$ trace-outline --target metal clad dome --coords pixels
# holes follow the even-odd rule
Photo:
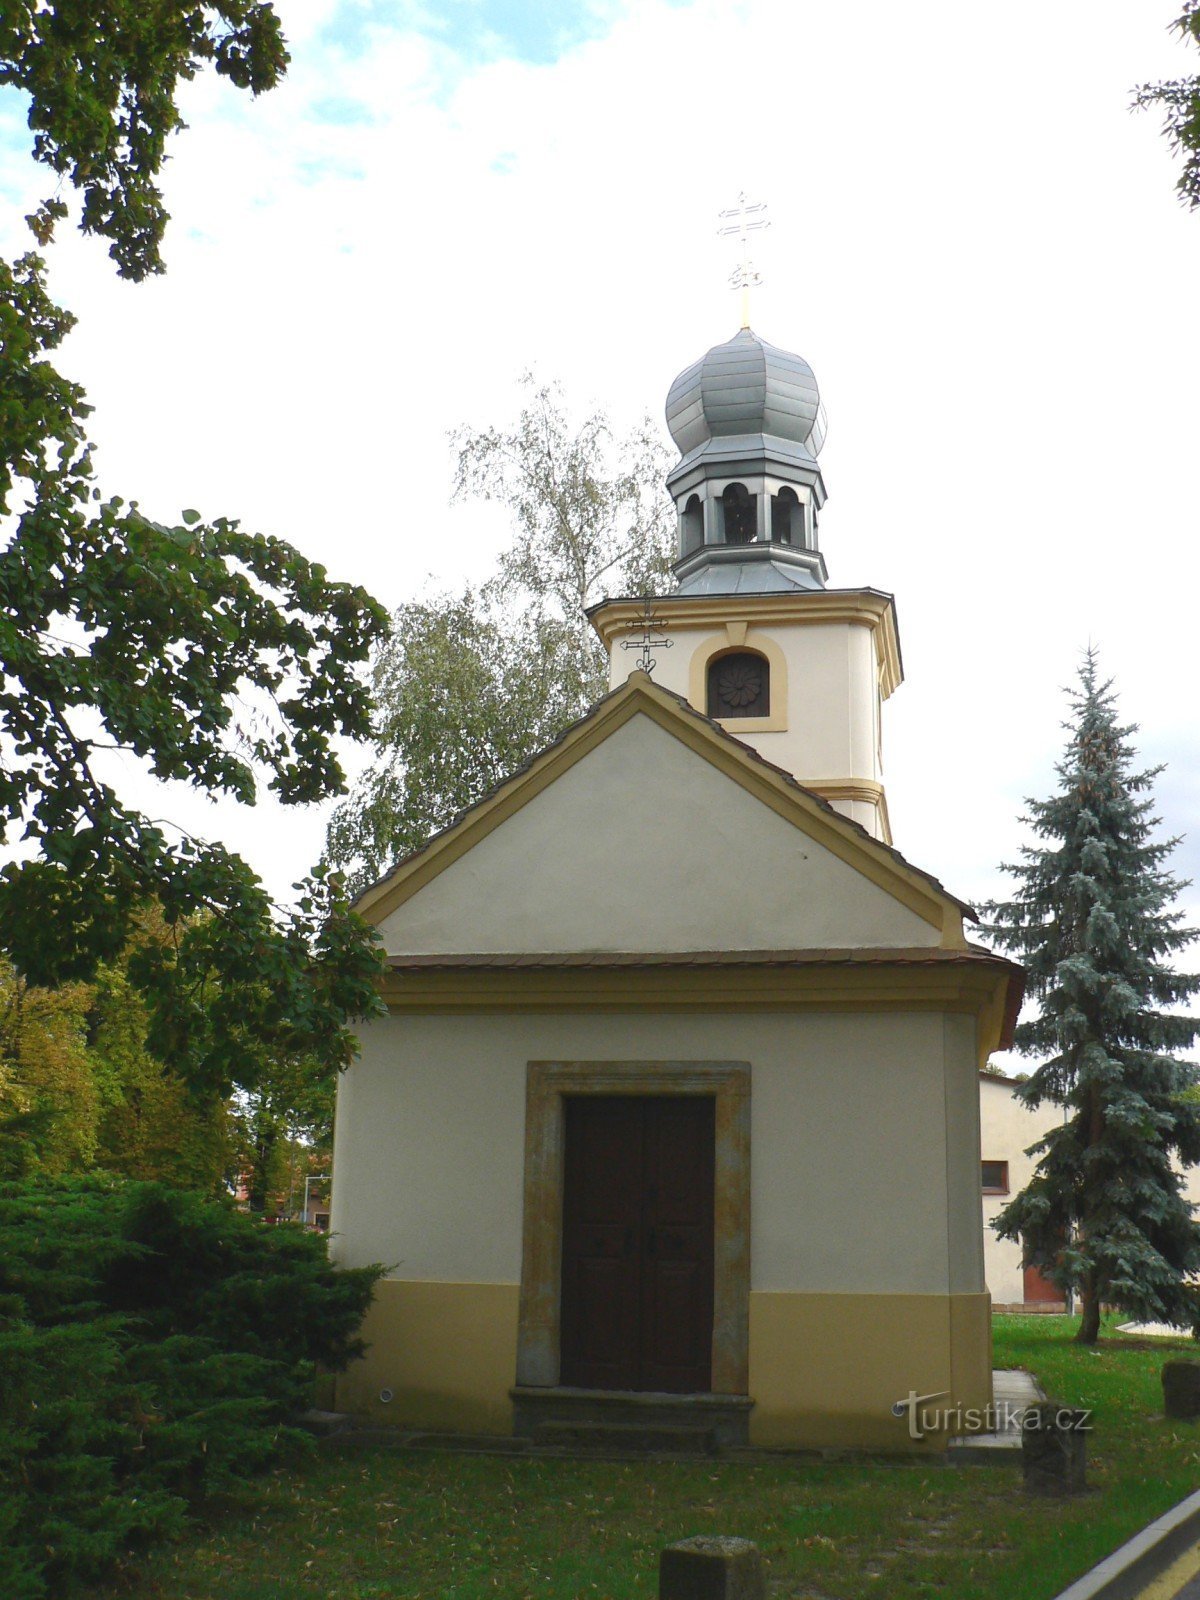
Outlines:
[[[708,351],[702,359],[685,369],[672,383],[666,406],[667,422],[678,449],[685,457],[715,437],[763,435],[791,441],[815,457],[823,446],[826,425],[815,376],[804,358],[770,345],[745,327],[733,339]]]

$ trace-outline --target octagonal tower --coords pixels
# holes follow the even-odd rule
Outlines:
[[[818,545],[818,515],[827,498],[818,458],[827,426],[815,376],[805,359],[772,346],[745,327],[731,341],[715,347],[676,378],[667,398],[667,422],[682,457],[666,479],[679,516],[678,593],[763,593],[824,587],[827,572]]]

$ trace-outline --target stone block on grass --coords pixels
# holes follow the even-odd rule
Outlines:
[[[1051,1400],[1027,1406],[1022,1425],[1022,1456],[1025,1487],[1028,1493],[1050,1496],[1063,1496],[1082,1492],[1086,1487],[1086,1429],[1091,1412],[1063,1406]]]
[[[1161,1374],[1165,1415],[1177,1419],[1194,1420],[1200,1416],[1200,1362],[1183,1359],[1170,1361],[1164,1364]]]
[[[701,1535],[686,1539],[665,1549],[660,1555],[659,1600],[766,1600],[765,1578],[760,1553],[753,1543],[743,1538]]]

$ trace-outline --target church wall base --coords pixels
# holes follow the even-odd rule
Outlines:
[[[933,1427],[920,1439],[912,1438],[906,1413],[898,1418],[892,1408],[913,1393],[931,1397],[925,1408],[940,1414],[986,1408],[991,1400],[990,1304],[988,1295],[797,1293],[759,1291],[750,1296],[750,1393],[756,1404],[750,1420],[750,1443],[766,1448],[845,1447],[895,1451],[941,1449],[953,1428]]]
[[[512,1431],[511,1389],[516,1367],[519,1285],[385,1280],[379,1283],[362,1329],[368,1352],[337,1379],[336,1408],[376,1423],[439,1431],[508,1434]]]
[[[749,1443],[762,1448],[841,1448],[918,1452],[944,1449],[949,1429],[934,1424],[914,1440],[907,1415],[895,1416],[893,1407],[913,1393],[930,1397],[924,1410],[942,1415],[987,1407],[991,1399],[990,1301],[986,1294],[864,1294],[755,1291],[750,1294],[750,1392],[741,1415],[749,1414]],[[410,1429],[508,1435],[514,1431],[513,1379],[517,1357],[519,1285],[383,1280],[363,1327],[368,1353],[337,1379],[336,1407],[370,1421]]]

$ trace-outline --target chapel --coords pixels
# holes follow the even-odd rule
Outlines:
[[[363,1025],[360,1055],[338,1086],[331,1224],[337,1261],[387,1266],[365,1325],[368,1353],[338,1380],[337,1407],[396,1426],[577,1442],[642,1436],[720,1446],[938,1448],[936,1430],[916,1440],[894,1408],[910,1394],[935,1395],[948,1414],[990,1402],[991,1346],[981,1218],[978,1068],[1010,1041],[1021,994],[1020,969],[966,939],[970,908],[894,848],[883,781],[882,707],[904,677],[894,601],[878,590],[829,588],[818,532],[827,493],[819,461],[826,420],[811,366],[745,328],[681,372],[667,395],[667,420],[680,455],[667,480],[679,517],[674,589],[663,597],[610,597],[589,612],[610,659],[610,693],[550,746],[359,898],[386,955],[385,1015]]]

